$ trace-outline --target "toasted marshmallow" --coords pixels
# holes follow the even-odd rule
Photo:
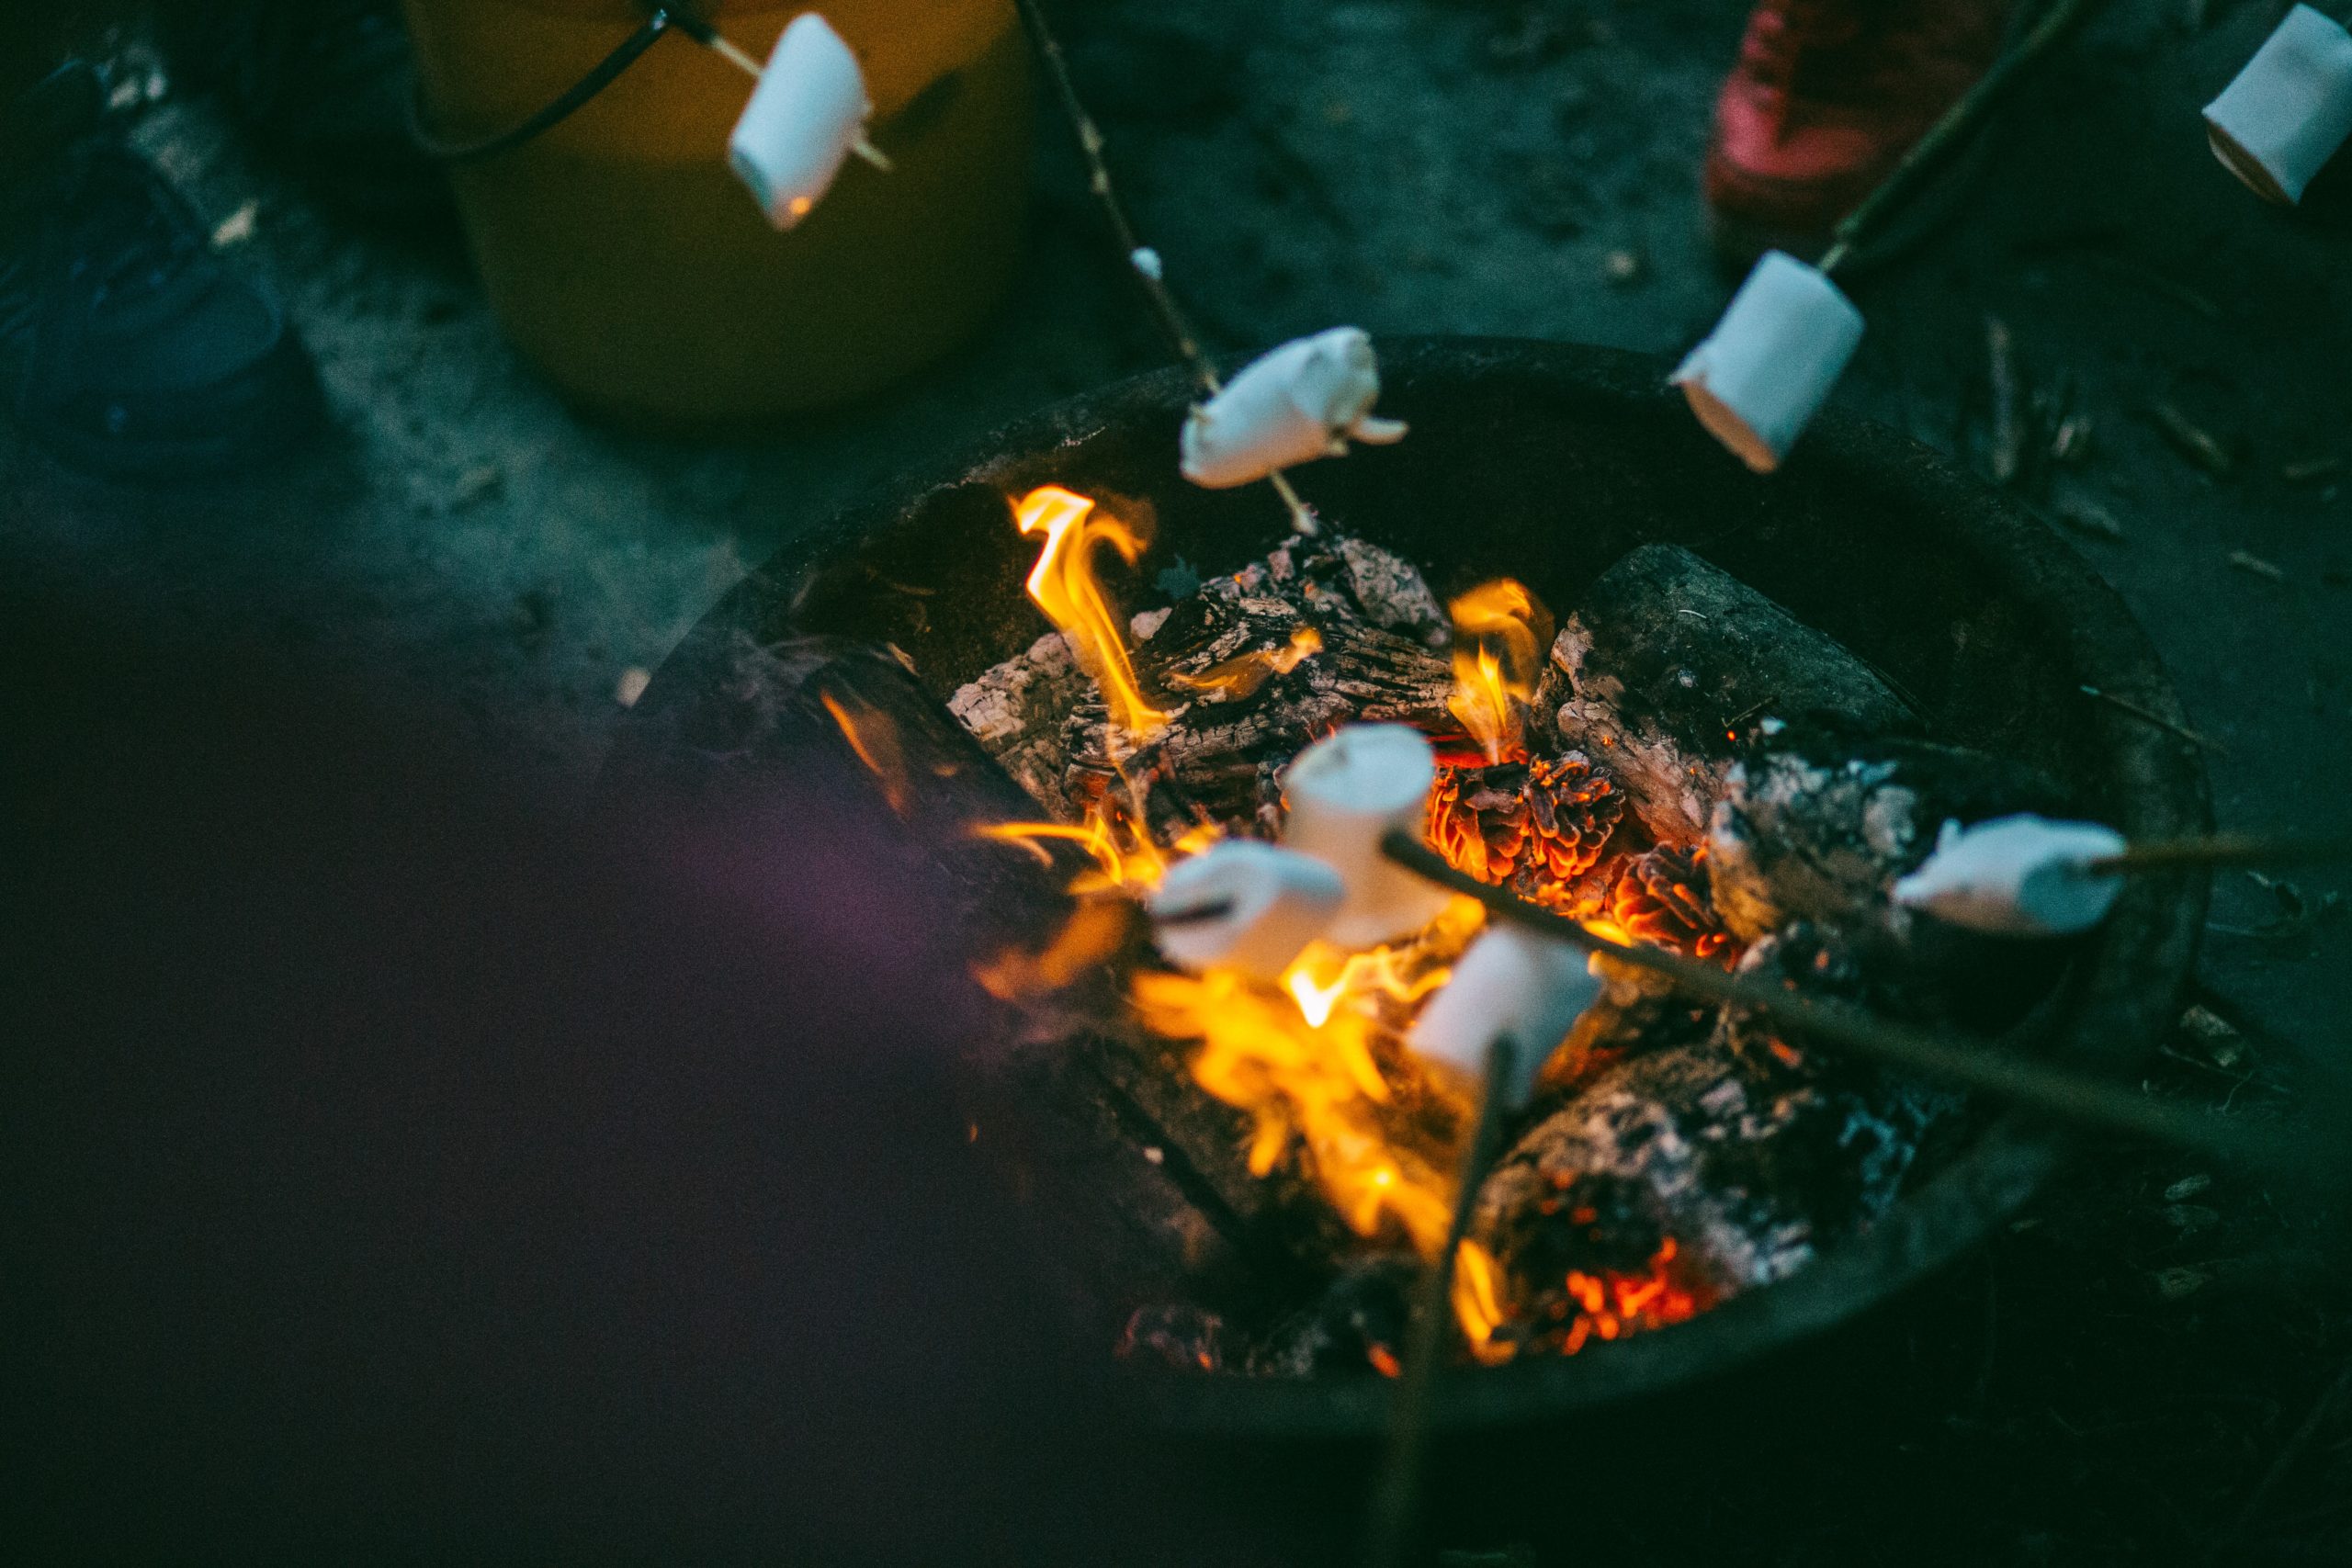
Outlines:
[[[1376,360],[1369,336],[1358,328],[1341,327],[1289,342],[1251,362],[1205,404],[1190,414],[1180,439],[1183,477],[1207,489],[1229,488],[1252,482],[1283,468],[1347,452],[1350,438],[1374,444],[1394,444],[1408,433],[1404,423],[1375,417],[1370,412],[1381,390]]]
[[[1702,425],[1754,471],[1770,472],[1776,468],[1826,400],[1862,337],[1864,323],[1860,313],[1823,272],[1777,250],[1761,257],[1711,333],[1687,355],[1672,375]]]

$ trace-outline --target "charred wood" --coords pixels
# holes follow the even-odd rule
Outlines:
[[[1829,716],[1859,732],[1916,733],[1919,720],[1884,681],[1834,639],[1797,621],[1778,604],[1679,546],[1650,545],[1633,551],[1603,573],[1563,626],[1551,654],[1557,676],[1544,695],[1560,697],[1552,716],[1562,742],[1579,748],[1614,773],[1649,832],[1662,841],[1690,841],[1703,832],[1745,728]]]

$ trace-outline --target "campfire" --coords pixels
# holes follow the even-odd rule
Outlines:
[[[1559,620],[1524,583],[1497,578],[1441,600],[1412,563],[1329,524],[1225,576],[1163,582],[1164,606],[1124,616],[1146,524],[1051,484],[1012,498],[1008,525],[1040,547],[1025,584],[1042,635],[955,692],[948,709],[1039,808],[974,830],[1009,853],[1082,849],[1070,912],[1051,930],[1019,934],[977,970],[992,992],[1033,1012],[1051,1052],[1102,1058],[1131,1110],[1129,1136],[1212,1211],[1250,1267],[1145,1269],[1117,1351],[1193,1371],[1280,1377],[1357,1371],[1395,1376],[1410,1283],[1427,1264],[1448,1266],[1458,1358],[1482,1364],[1578,1353],[1680,1322],[1792,1272],[1887,1212],[1918,1158],[1961,1122],[1961,1097],[1874,1070],[1817,1060],[1753,1010],[1694,1001],[1607,957],[1526,958],[1476,901],[1443,896],[1374,857],[1364,824],[1398,810],[1453,868],[1612,939],[1925,1020],[2014,1014],[2055,971],[1890,917],[1883,888],[1927,856],[1941,822],[2056,807],[2060,792],[2029,768],[1921,739],[1911,704],[1862,660],[1684,548],[1652,544],[1626,554]],[[1519,1030],[1532,1080],[1492,1168],[1475,1170],[1466,1232],[1446,1261],[1487,1035]]]

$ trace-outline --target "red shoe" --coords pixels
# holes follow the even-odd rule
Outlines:
[[[1750,15],[1738,62],[1721,91],[1702,182],[1713,239],[1724,254],[1745,261],[1770,247],[1809,258],[1825,249],[1834,226],[1878,184],[1934,122],[1983,74],[2001,51],[2012,7],[2011,0],[1758,0]]]

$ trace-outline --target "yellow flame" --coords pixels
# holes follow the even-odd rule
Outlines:
[[[1140,557],[1144,542],[1119,520],[1097,514],[1093,500],[1049,484],[1031,491],[1012,503],[1021,535],[1043,534],[1043,547],[1025,584],[1029,594],[1054,625],[1072,640],[1078,662],[1099,684],[1114,723],[1137,740],[1148,739],[1165,727],[1169,716],[1146,700],[1136,682],[1120,626],[1093,577],[1091,559],[1095,545],[1107,544],[1130,566]]]
[[[1441,1249],[1451,1221],[1453,1179],[1391,1145],[1376,1112],[1391,1095],[1370,1050],[1374,1025],[1354,1009],[1335,1008],[1321,1026],[1310,1024],[1290,997],[1229,971],[1213,970],[1200,976],[1146,971],[1134,976],[1133,996],[1146,1025],[1165,1036],[1203,1042],[1192,1066],[1195,1080],[1216,1098],[1250,1111],[1254,1122],[1247,1162],[1257,1176],[1270,1173],[1295,1139],[1305,1149],[1305,1163],[1344,1221],[1360,1235],[1372,1235],[1392,1216],[1424,1256]]]
[[[1451,1291],[1452,1305],[1472,1357],[1484,1365],[1499,1365],[1512,1359],[1517,1347],[1510,1341],[1497,1342],[1495,1336],[1510,1315],[1502,1303],[1498,1285],[1500,1269],[1491,1253],[1476,1239],[1464,1238],[1457,1250]]]
[[[1522,708],[1533,693],[1555,632],[1552,615],[1524,585],[1507,577],[1476,586],[1449,603],[1453,628],[1453,665],[1455,686],[1447,707],[1483,749],[1490,762],[1500,762],[1519,749],[1522,731]]]
[[[895,725],[888,716],[851,694],[845,703],[830,693],[820,693],[820,699],[859,759],[879,782],[891,810],[904,817],[910,802],[907,770],[902,748]]]
[[[1411,943],[1355,953],[1320,942],[1312,945],[1272,987],[1220,969],[1199,976],[1148,972],[1136,976],[1132,992],[1145,1024],[1165,1036],[1201,1041],[1191,1072],[1203,1089],[1252,1116],[1249,1168],[1261,1177],[1272,1169],[1295,1141],[1333,1207],[1357,1233],[1372,1236],[1392,1216],[1424,1256],[1437,1257],[1449,1226],[1455,1181],[1451,1172],[1398,1145],[1383,1125],[1377,1110],[1394,1098],[1372,1049],[1385,1011],[1417,1002],[1446,982],[1452,963],[1484,920],[1476,902],[1459,898]]]
[[[1195,675],[1170,672],[1166,678],[1171,683],[1189,690],[1223,694],[1228,700],[1241,700],[1252,695],[1275,675],[1286,674],[1325,646],[1320,634],[1313,626],[1302,626],[1294,630],[1286,647],[1278,650],[1251,649],[1217,663]]]
[[[1188,829],[1171,849],[1163,850],[1116,795],[1106,795],[1094,805],[1084,821],[1077,825],[1037,821],[1019,821],[981,825],[972,830],[977,837],[1026,847],[1047,863],[1052,863],[1038,840],[1071,841],[1081,845],[1096,863],[1073,881],[1068,890],[1080,896],[1106,890],[1148,891],[1157,887],[1172,863],[1204,849],[1222,836],[1214,825],[1204,823]]]

